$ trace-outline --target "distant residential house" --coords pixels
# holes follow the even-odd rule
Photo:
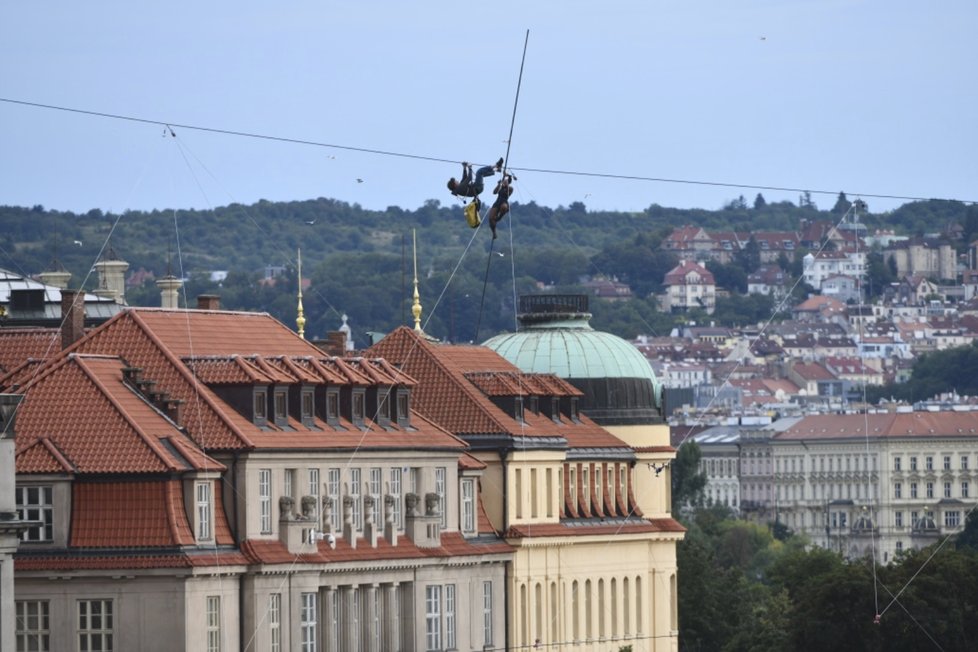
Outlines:
[[[897,288],[897,296],[906,303],[914,305],[925,305],[932,296],[937,295],[938,291],[937,284],[929,280],[925,276],[919,275],[908,275],[902,279]]]
[[[832,276],[841,274],[854,277],[860,277],[865,273],[866,263],[866,250],[859,250],[837,251],[822,251],[817,254],[807,253],[803,260],[803,280],[816,289],[820,290],[824,280]]]
[[[788,276],[778,265],[763,265],[754,272],[748,275],[748,294],[757,294],[773,296],[777,300],[783,298],[787,293]]]
[[[663,375],[663,386],[670,388],[691,388],[712,382],[712,372],[708,366],[689,362],[673,362],[663,364],[661,368]]]
[[[806,322],[810,322],[831,321],[844,318],[846,313],[846,307],[844,303],[832,297],[820,296],[813,296],[799,304],[793,309],[792,313],[795,320]]]
[[[694,309],[702,309],[708,314],[712,314],[715,308],[716,286],[714,276],[701,264],[687,260],[682,260],[678,265],[665,275],[664,284],[666,290],[661,302],[664,310],[674,312],[683,312]]]
[[[823,296],[829,296],[845,303],[852,302],[856,302],[860,300],[860,292],[858,280],[854,277],[842,274],[834,274],[828,276],[822,280],[820,291]]]
[[[712,257],[711,253],[714,248],[714,241],[710,234],[700,227],[687,225],[675,229],[662,243],[662,248],[676,255],[683,260],[704,260]],[[730,250],[733,251],[733,245]]]
[[[616,279],[598,278],[594,278],[580,284],[585,288],[590,295],[607,300],[620,301],[630,299],[633,295],[632,291],[628,284],[622,283]]]
[[[800,234],[792,231],[778,231],[776,232],[752,232],[748,234],[747,241],[752,237],[758,245],[760,252],[760,259],[762,263],[775,263],[783,255],[790,261],[794,261],[796,252],[800,245]]]
[[[953,247],[949,243],[932,238],[921,238],[917,237],[906,241],[895,243],[883,252],[885,260],[893,260],[899,276],[918,275],[940,279],[953,279],[957,278],[956,267],[956,253]]]
[[[881,371],[868,366],[859,357],[829,357],[824,360],[825,367],[839,378],[857,385],[884,385],[884,377]]]
[[[797,362],[788,368],[788,378],[799,386],[800,392],[810,396],[833,397],[843,395],[844,383],[822,364],[817,362]]]

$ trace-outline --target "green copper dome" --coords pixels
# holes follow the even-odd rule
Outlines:
[[[497,335],[484,343],[525,372],[555,374],[569,381],[585,393],[583,410],[596,421],[608,423],[635,423],[661,419],[658,408],[661,404],[661,385],[645,357],[632,345],[620,337],[595,330],[590,326],[586,295],[534,295],[520,297],[520,332]]]

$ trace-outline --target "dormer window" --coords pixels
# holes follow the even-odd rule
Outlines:
[[[400,427],[410,427],[410,410],[409,391],[405,389],[397,389],[397,422]]]
[[[552,420],[556,423],[560,423],[560,414],[559,399],[555,397],[551,399],[551,416]]]
[[[28,486],[16,488],[16,507],[21,520],[40,522],[38,526],[23,531],[20,536],[22,541],[37,543],[48,543],[53,541],[53,488],[49,486]]]
[[[211,482],[198,482],[195,487],[196,505],[195,513],[196,521],[196,538],[198,542],[209,542],[213,540],[212,516],[212,487]]]
[[[579,399],[575,397],[570,399],[570,418],[575,422],[579,422]]]
[[[530,411],[534,414],[539,414],[539,399],[535,396],[531,396],[529,399],[529,407]]]
[[[312,427],[314,423],[314,392],[312,388],[303,387],[300,396],[300,413],[302,424],[308,427]]]
[[[286,389],[276,389],[273,394],[274,398],[274,422],[276,426],[287,426],[288,420],[288,395]]]
[[[386,427],[390,425],[392,414],[393,404],[391,400],[391,392],[393,390],[389,387],[380,387],[378,390],[378,400],[377,421],[382,427]]]
[[[521,422],[524,421],[524,405],[522,397],[516,397],[514,403],[514,417],[516,420]]]
[[[327,389],[326,398],[326,420],[329,425],[336,426],[339,424],[340,409],[340,392],[338,387],[331,387]]]
[[[263,387],[255,387],[253,394],[253,420],[256,425],[263,426],[267,425],[267,390]]]
[[[365,391],[362,389],[354,389],[351,396],[352,404],[352,422],[358,426],[362,426],[364,422],[365,406]]]

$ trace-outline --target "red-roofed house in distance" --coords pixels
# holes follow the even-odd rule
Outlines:
[[[411,408],[417,381],[378,358],[329,357],[268,315],[210,310],[126,309],[50,360],[16,389],[24,397],[16,420],[17,510],[40,525],[27,531],[15,559],[17,608],[25,615],[19,636],[53,650],[295,649],[345,650],[480,649],[502,645],[505,637],[505,567],[513,553],[487,520],[479,488],[486,465],[468,454],[465,442]]]
[[[664,280],[665,292],[659,300],[663,310],[675,313],[698,309],[704,310],[708,314],[712,314],[715,308],[716,294],[716,286],[714,276],[702,264],[682,259],[678,265],[665,275]]]
[[[637,650],[675,650],[677,645],[675,547],[685,530],[669,515],[668,462],[675,456],[664,424],[662,441],[649,439],[641,447],[597,423],[597,417],[619,421],[627,432],[635,418],[644,423],[661,417],[648,363],[634,347],[619,338],[604,353],[631,351],[643,378],[564,378],[562,373],[527,372],[503,357],[507,335],[497,336],[481,347],[432,344],[421,334],[402,326],[370,349],[417,379],[416,405],[421,413],[449,428],[470,445],[472,454],[488,466],[482,480],[487,515],[515,549],[509,580],[509,649],[581,646],[593,650],[602,637]],[[521,297],[521,320],[526,319],[526,300],[544,297]],[[587,296],[574,296],[572,303],[586,306]],[[600,609],[599,604],[619,604],[616,610]],[[608,402],[609,390],[621,390]]]

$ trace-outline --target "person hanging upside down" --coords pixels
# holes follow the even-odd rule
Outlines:
[[[511,185],[511,182],[516,180],[516,177],[510,174],[504,174],[502,179],[498,182],[493,192],[497,197],[489,210],[487,215],[494,240],[497,236],[496,229],[496,224],[510,211],[509,199],[514,190]]]
[[[452,194],[456,196],[476,198],[484,189],[484,177],[493,176],[495,172],[502,170],[503,160],[501,157],[494,166],[485,166],[480,168],[476,171],[474,179],[472,175],[472,166],[466,162],[462,162],[463,170],[463,174],[461,180],[457,180],[453,177],[449,180],[447,185]]]

